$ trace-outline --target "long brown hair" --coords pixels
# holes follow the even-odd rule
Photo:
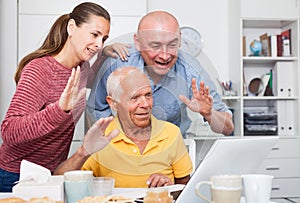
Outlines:
[[[61,51],[64,46],[66,42],[68,37],[67,26],[70,19],[73,19],[76,23],[77,27],[84,23],[86,23],[89,19],[90,15],[94,15],[103,17],[110,22],[110,16],[108,12],[104,8],[97,4],[90,2],[86,2],[80,4],[76,6],[70,14],[65,14],[59,17],[52,26],[46,38],[40,48],[33,52],[25,56],[20,62],[18,66],[14,77],[16,84],[17,84],[21,76],[22,71],[25,65],[27,65],[31,60],[45,56],[50,55],[56,55]]]

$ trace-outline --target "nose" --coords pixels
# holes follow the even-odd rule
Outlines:
[[[103,48],[103,39],[101,38],[97,38],[95,43],[96,47],[98,50]]]
[[[139,100],[140,107],[142,107],[147,108],[151,106],[151,103],[150,99],[146,98],[148,97],[143,96],[141,97],[140,98],[140,102]]]
[[[164,60],[167,60],[170,56],[170,54],[168,50],[167,46],[162,46],[161,51],[160,49],[159,57]]]

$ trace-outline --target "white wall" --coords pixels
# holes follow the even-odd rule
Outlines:
[[[5,0],[0,0],[0,99],[0,121],[2,122],[10,102],[12,96],[15,89],[15,85],[13,77],[17,66],[17,14],[16,16],[17,10],[17,1]]]

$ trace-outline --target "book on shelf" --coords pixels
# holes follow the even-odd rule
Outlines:
[[[278,57],[282,56],[282,38],[281,34],[276,35],[277,37],[277,56],[280,56]]]
[[[288,30],[285,30],[281,32],[282,40],[282,56],[291,56],[292,52],[291,47],[291,29],[286,29]]]
[[[271,68],[269,73],[266,73],[266,75],[269,75],[269,79],[266,85],[266,86],[263,96],[274,96],[273,91],[273,71]]]
[[[246,56],[246,36],[243,36],[243,56]]]
[[[271,57],[277,57],[277,35],[269,35],[268,38],[269,48],[269,52]]]

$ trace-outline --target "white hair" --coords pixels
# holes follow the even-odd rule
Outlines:
[[[120,101],[120,97],[122,94],[124,90],[123,91],[123,87],[121,84],[122,81],[126,79],[129,75],[136,75],[137,78],[140,74],[144,74],[141,70],[135,67],[131,66],[127,66],[127,67],[118,68],[110,74],[107,80],[107,94],[113,98],[114,100],[119,102]]]

